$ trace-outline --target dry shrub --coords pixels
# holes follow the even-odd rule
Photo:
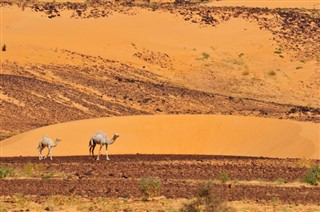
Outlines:
[[[143,196],[143,199],[146,200],[149,198],[151,198],[160,195],[161,188],[161,184],[160,181],[153,177],[147,177],[149,178],[145,178],[141,179],[140,184],[140,190]]]
[[[314,166],[315,165],[313,161],[313,160],[308,159],[304,158],[302,158],[298,160],[296,164],[297,164],[298,167],[305,168],[310,168]]]
[[[200,185],[197,190],[196,196],[197,196],[195,200],[193,200],[189,203],[185,204],[180,210],[180,211],[185,212],[195,212],[199,211],[210,212],[232,212],[236,210],[232,208],[228,206],[227,206],[226,202],[215,192],[213,186],[213,182],[209,181]]]

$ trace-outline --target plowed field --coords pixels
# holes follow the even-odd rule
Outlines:
[[[284,203],[307,204],[320,204],[320,187],[306,184],[301,182],[305,173],[307,172],[306,163],[316,165],[320,164],[319,160],[307,161],[295,159],[278,159],[247,157],[215,156],[175,155],[112,155],[110,161],[101,160],[97,161],[90,159],[86,156],[66,157],[55,157],[52,161],[48,160],[40,161],[36,157],[2,158],[0,160],[3,167],[10,167],[18,172],[17,176],[0,179],[0,195],[14,195],[18,193],[25,195],[37,195],[43,197],[53,195],[77,195],[85,197],[116,197],[131,198],[142,197],[139,186],[141,178],[156,177],[161,183],[161,195],[170,198],[192,198],[200,184],[213,179],[215,192],[224,199],[229,201],[248,200],[259,202],[270,201],[276,199]],[[222,174],[227,175],[227,181],[223,183],[220,178]]]

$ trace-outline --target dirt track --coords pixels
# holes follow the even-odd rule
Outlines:
[[[35,157],[1,158],[0,162],[3,167],[10,167],[20,170],[28,164],[39,168],[31,175],[25,178],[20,177],[4,178],[0,180],[0,195],[12,195],[17,194],[47,196],[56,194],[67,195],[74,194],[86,197],[100,196],[111,197],[140,197],[139,182],[142,178],[153,176],[161,181],[161,194],[169,198],[175,198],[180,197],[189,198],[195,195],[195,191],[200,184],[209,180],[216,180],[214,187],[218,195],[227,200],[250,200],[258,202],[276,199],[286,203],[306,204],[310,203],[320,205],[320,186],[309,186],[303,183],[298,183],[308,169],[300,165],[303,161],[296,159],[279,159],[244,157],[216,156],[174,155],[112,155],[110,161],[92,161],[87,156],[67,157],[55,157],[53,161],[40,161]],[[219,183],[220,174],[228,174],[229,180],[225,183]],[[53,177],[48,179],[42,177],[49,173],[53,173]],[[308,161],[319,166],[320,161]],[[250,183],[246,181],[255,181],[258,183]]]

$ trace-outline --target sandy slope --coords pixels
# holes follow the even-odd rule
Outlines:
[[[2,8],[3,20],[1,24],[3,28],[3,41],[7,46],[7,51],[2,54],[2,61],[15,62],[19,64],[39,65],[44,64],[78,64],[79,62],[68,58],[57,50],[65,49],[79,53],[115,60],[139,68],[143,67],[147,70],[168,78],[172,81],[194,89],[210,92],[277,102],[310,106],[319,106],[318,90],[319,62],[313,59],[298,58],[292,58],[290,51],[282,50],[282,57],[275,53],[281,46],[274,40],[276,35],[260,26],[257,22],[251,21],[241,17],[223,21],[216,26],[199,27],[200,25],[185,21],[183,16],[163,11],[149,11],[145,9],[133,7],[126,12],[108,11],[108,17],[102,18],[71,18],[73,11],[61,11],[61,17],[50,19],[43,13],[32,12],[30,8],[23,10],[14,6]],[[265,15],[275,27],[280,27],[275,22],[280,18],[270,15]]]
[[[88,153],[88,141],[91,135],[96,131],[100,129],[105,131],[110,136],[117,131],[120,135],[119,140],[110,147],[109,154],[134,154],[138,153],[155,154],[213,154],[224,155],[257,156],[292,158],[311,158],[320,159],[320,137],[319,124],[309,123],[304,123],[292,121],[249,117],[202,115],[187,115],[173,116],[142,116],[124,117],[104,118],[78,121],[49,126],[41,128],[15,136],[1,142],[1,156],[36,156],[37,152],[36,147],[42,135],[46,134],[54,138],[59,136],[64,140],[53,151],[53,155],[84,155]]]

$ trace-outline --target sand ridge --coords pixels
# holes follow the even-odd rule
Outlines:
[[[145,116],[117,117],[92,119],[59,124],[41,128],[15,136],[1,142],[1,156],[36,156],[37,152],[36,148],[40,139],[43,135],[47,135],[53,138],[59,137],[63,139],[57,148],[53,149],[53,155],[58,155],[62,156],[71,155],[87,155],[89,138],[98,130],[104,130],[110,138],[115,133],[120,133],[120,138],[109,148],[109,154],[195,154],[226,155],[275,157],[286,158],[307,158],[320,159],[320,128],[319,124],[261,118],[234,116],[202,115],[181,115],[161,116]]]

